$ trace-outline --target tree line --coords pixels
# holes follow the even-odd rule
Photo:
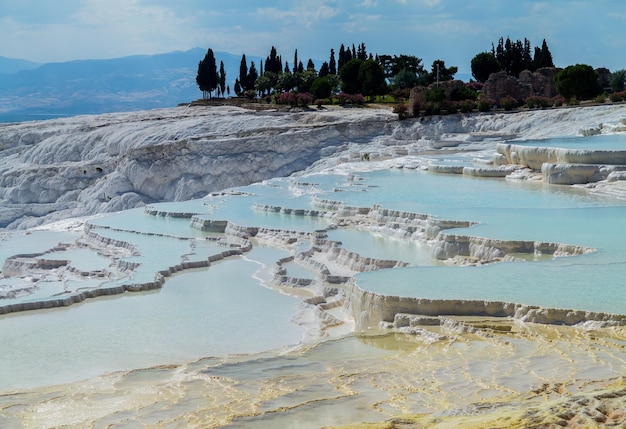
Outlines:
[[[435,83],[453,80],[458,68],[454,66],[447,67],[443,60],[435,60],[429,69],[425,68],[421,58],[411,55],[369,54],[364,43],[348,45],[342,44],[337,52],[331,48],[327,60],[323,62],[318,71],[312,59],[303,62],[296,48],[291,64],[272,46],[266,58],[257,65],[254,61],[248,62],[244,52],[240,62],[239,73],[234,82],[234,92],[237,96],[262,97],[272,101],[304,104],[336,96],[340,100],[359,100],[364,97],[374,97],[391,93],[396,99],[407,98],[410,90],[415,87],[427,87]],[[471,61],[471,71],[476,82],[469,82],[464,89],[455,92],[453,101],[475,100],[479,97],[480,87],[493,73],[504,72],[517,78],[523,70],[535,71],[542,68],[554,67],[552,54],[545,39],[540,46],[532,47],[528,39],[516,40],[501,37],[496,45],[492,43],[491,50],[480,52]],[[600,80],[597,72],[591,66],[576,64],[559,71],[555,78],[558,93],[565,98],[589,99],[599,95],[609,86],[615,92],[623,92],[626,81],[626,71],[622,70],[611,73],[607,70],[609,78],[604,82]],[[231,95],[231,87],[227,85],[223,61],[218,68],[212,49],[208,49],[204,58],[199,62],[196,81],[205,98],[212,98],[214,93],[222,97]],[[441,101],[441,90],[426,94],[434,102]]]
[[[549,67],[554,67],[552,55],[544,38],[541,47],[534,47],[534,56],[528,39],[512,41],[508,36],[505,42],[502,36],[499,40],[497,47],[492,44],[492,49],[478,54],[471,60],[471,68],[473,77],[479,82],[485,82],[492,73],[503,71],[512,76],[518,77],[521,72],[525,70],[529,70],[533,72],[540,68]]]
[[[471,68],[473,77],[479,82],[483,83],[494,73],[503,71],[511,76],[518,77],[522,71],[527,70],[533,72],[541,68],[550,67],[555,67],[552,55],[544,38],[541,47],[536,46],[533,50],[528,39],[512,41],[508,36],[505,41],[501,36],[496,47],[493,43],[490,51],[485,51],[478,54],[471,60]],[[607,70],[608,79],[603,79],[593,67],[585,64],[578,64],[568,66],[557,73],[554,79],[556,84],[557,92],[564,98],[591,99],[600,95],[607,89],[615,93],[624,91],[626,80],[626,70],[621,70],[611,73]]]
[[[364,42],[357,45],[341,45],[337,53],[331,48],[328,59],[317,70],[313,60],[309,58],[305,65],[295,50],[291,65],[272,47],[268,56],[257,65],[254,61],[248,62],[244,53],[240,61],[239,74],[235,81],[233,91],[238,96],[265,97],[286,92],[309,93],[316,99],[325,99],[340,92],[351,95],[358,94],[369,97],[387,94],[394,90],[409,89],[417,85],[427,85],[436,81],[452,80],[459,68],[446,66],[444,60],[435,60],[429,70],[424,69],[421,58],[410,55],[375,55],[368,53]],[[218,96],[230,95],[230,87],[225,85],[226,78],[222,61],[218,72],[213,51],[209,49],[204,58],[199,62],[196,81],[205,98],[212,98],[215,91]]]

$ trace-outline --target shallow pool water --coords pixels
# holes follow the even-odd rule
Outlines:
[[[554,138],[538,140],[510,141],[512,144],[528,146],[551,147],[569,149],[583,149],[590,150],[613,151],[622,151],[626,150],[626,135],[622,134],[606,134],[604,135],[599,135],[584,137]]]
[[[132,245],[124,253],[112,247],[110,256],[83,255],[83,250],[64,253],[79,268],[100,268],[117,259],[138,264],[134,272],[108,281],[73,278],[72,290],[153,282],[163,271],[187,261],[205,261],[240,243],[237,239],[191,227],[191,213],[202,219],[226,220],[238,226],[302,232],[300,241],[293,246],[304,252],[312,241],[303,234],[327,229],[327,239],[341,242],[343,248],[369,258],[399,260],[415,266],[357,274],[357,286],[383,294],[441,299],[501,301],[555,308],[577,309],[622,314],[626,313],[626,242],[620,238],[626,216],[626,201],[592,195],[582,188],[548,185],[530,181],[514,181],[429,173],[419,169],[389,169],[368,171],[368,163],[362,162],[363,171],[352,175],[323,174],[277,179],[188,202],[155,204],[147,211],[136,209],[91,219],[91,233],[113,241]],[[251,251],[209,264],[208,268],[184,271],[167,278],[161,290],[93,299],[65,308],[0,315],[0,342],[3,346],[0,369],[3,390],[72,381],[114,371],[237,353],[250,353],[298,344],[306,330],[292,321],[300,311],[300,300],[270,289],[273,264],[294,253],[278,240],[275,245],[253,246]],[[527,261],[463,267],[443,266],[431,258],[431,243],[388,236],[377,230],[355,228],[352,219],[337,230],[331,208],[320,209],[318,201],[333,201],[347,207],[382,208],[429,215],[439,219],[473,221],[475,225],[452,232],[496,239],[553,242],[594,248],[591,254],[561,258],[529,257]],[[0,246],[2,261],[18,253],[47,252],[59,242],[74,242],[81,234],[37,231],[27,235],[20,232],[5,233]],[[29,297],[0,299],[0,307],[30,299],[50,299],[63,292],[63,283],[51,281],[47,292],[39,288]],[[317,278],[307,268],[292,262],[285,265],[289,277]],[[306,210],[305,217],[279,209]],[[325,217],[311,216],[312,212],[328,210]],[[182,217],[168,217],[166,213],[186,214]],[[4,287],[7,291],[13,283],[5,279]]]

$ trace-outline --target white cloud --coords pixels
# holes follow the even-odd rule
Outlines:
[[[610,18],[614,18],[619,20],[626,21],[626,13],[618,12],[611,12],[607,14]]]
[[[282,25],[290,25],[296,23],[310,28],[315,24],[332,18],[337,15],[338,11],[337,9],[327,4],[328,2],[324,0],[319,0],[315,1],[302,1],[296,2],[290,9],[279,9],[274,7],[264,8],[257,8],[256,15],[260,18],[269,19],[278,22]]]
[[[343,30],[349,33],[358,33],[367,32],[371,31],[372,27],[376,26],[381,19],[381,15],[376,15],[356,14],[350,16],[348,21],[342,25]]]

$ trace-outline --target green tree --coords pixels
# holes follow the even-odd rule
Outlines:
[[[567,67],[556,74],[555,79],[557,86],[557,92],[562,96],[567,99],[574,97],[578,99],[590,99],[600,94],[601,90],[598,84],[598,76],[596,72],[591,66],[583,64],[578,64]]]
[[[215,58],[212,49],[208,49],[203,60],[199,61],[196,82],[203,93],[203,98],[209,98],[218,85],[218,79]]]
[[[625,90],[626,84],[626,70],[622,69],[612,73],[609,80],[609,84],[612,90],[616,92],[620,92]]]
[[[420,79],[415,73],[410,71],[406,69],[403,69],[390,79],[390,83],[393,88],[398,89],[410,89],[420,84]]]
[[[248,88],[247,83],[248,69],[245,54],[243,54],[240,63],[239,78],[239,82],[242,92],[243,92],[250,88]]]
[[[378,61],[383,68],[387,79],[393,79],[400,71],[405,70],[418,76],[418,78],[425,73],[422,63],[421,65],[422,60],[418,57],[406,55],[395,56],[385,55],[378,56]]]
[[[295,74],[291,73],[284,72],[279,75],[277,85],[280,90],[288,92],[294,89],[298,84],[298,80]]]
[[[453,80],[455,75],[458,71],[458,67],[454,66],[448,67],[445,66],[445,62],[442,60],[434,60],[431,67],[431,72],[428,76],[428,82],[432,83],[444,81]]]
[[[342,66],[339,71],[339,75],[341,80],[341,87],[342,91],[348,94],[355,94],[361,92],[361,83],[359,80],[359,71],[360,67],[363,63],[361,59],[354,58],[349,61]]]
[[[309,59],[307,63],[306,71],[307,70],[313,70],[311,71],[315,72],[315,66],[312,60],[313,59]]]
[[[362,94],[365,96],[373,97],[377,95],[381,95],[387,93],[387,87],[383,67],[373,59],[365,61],[359,66],[358,79],[361,85]]]
[[[471,69],[473,77],[479,82],[485,82],[489,77],[493,73],[499,72],[501,68],[500,64],[496,58],[492,53],[488,52],[483,52],[476,55],[471,61]]]
[[[318,72],[319,77],[323,77],[328,75],[329,74],[330,74],[329,70],[329,66],[327,62],[324,62],[320,68],[319,73]]]
[[[277,76],[274,72],[266,72],[257,79],[255,83],[255,88],[263,95],[270,94],[275,85],[277,80]]]
[[[332,87],[330,81],[325,77],[319,77],[314,80],[311,86],[311,92],[315,99],[324,99],[329,98],[332,92]]]
[[[246,77],[246,90],[251,90],[255,89],[255,84],[259,76],[257,71],[256,68],[254,61],[252,61]]]
[[[535,47],[535,54],[533,60],[533,66],[534,70],[545,67],[554,67],[552,55],[548,48],[545,38],[543,40],[541,48]]]
[[[235,81],[234,88],[235,94],[238,96],[240,96],[243,91],[238,77]]]
[[[226,88],[226,74],[223,61],[220,61],[219,82],[219,87],[223,96],[224,96]]]
[[[336,75],[337,73],[337,67],[335,58],[335,54],[334,49],[331,49],[329,63],[329,74]]]
[[[265,72],[271,72],[277,74],[282,71],[282,63],[281,59],[278,55],[275,47],[273,45],[271,48],[270,55],[266,58],[265,67]],[[263,74],[262,70],[260,74]]]
[[[308,69],[301,72],[296,73],[295,76],[297,79],[297,83],[298,91],[302,93],[309,92],[311,91],[311,87],[314,81],[318,77],[314,70]]]

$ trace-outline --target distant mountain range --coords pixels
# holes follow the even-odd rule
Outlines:
[[[0,57],[0,122],[12,122],[88,114],[95,114],[120,111],[144,110],[156,108],[171,107],[200,98],[202,94],[195,81],[198,64],[204,57],[207,49],[195,48],[184,52],[178,51],[164,54],[133,56],[104,60],[85,60],[56,63],[39,64],[21,60]],[[239,75],[241,56],[223,52],[214,52],[217,63],[224,61],[227,81],[233,91],[235,78]],[[253,60],[258,67],[260,58],[247,57],[248,65]]]
[[[163,54],[131,56],[105,60],[85,60],[40,64],[23,60],[0,57],[0,122],[17,122],[79,115],[126,111],[147,110],[157,108],[172,107],[198,99],[202,94],[195,81],[198,64],[205,56],[207,49],[195,48],[187,51],[177,51]],[[227,81],[234,96],[234,83],[239,74],[241,55],[214,51],[218,68],[220,60],[224,62]],[[246,56],[248,65],[254,60],[258,71],[261,57]],[[469,81],[469,75],[456,74],[458,79]],[[314,61],[319,69],[321,61]]]

